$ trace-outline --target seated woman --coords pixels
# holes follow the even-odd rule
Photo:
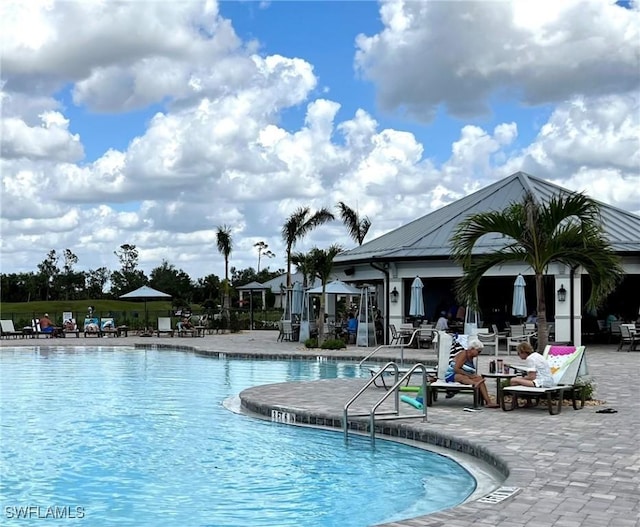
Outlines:
[[[517,347],[517,353],[519,357],[525,361],[525,368],[527,372],[524,377],[515,377],[510,380],[510,384],[514,386],[525,386],[532,387],[549,388],[555,385],[549,364],[542,355],[535,351],[528,342],[521,342]],[[505,368],[510,367],[506,363]]]
[[[183,317],[180,322],[178,322],[177,326],[178,330],[189,330],[193,329],[193,325],[191,322],[189,317]]]
[[[486,404],[486,408],[499,408],[498,404],[493,403],[488,393],[484,378],[477,373],[474,361],[482,351],[484,344],[476,339],[470,339],[467,349],[460,351],[450,358],[448,369],[446,370],[445,377],[446,382],[456,382],[471,385],[479,388],[479,391]]]

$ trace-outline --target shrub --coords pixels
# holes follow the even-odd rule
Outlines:
[[[321,346],[322,349],[342,349],[347,347],[344,341],[340,339],[329,339],[324,342]]]
[[[316,338],[310,338],[305,340],[304,344],[306,348],[317,348],[318,346],[318,342]]]

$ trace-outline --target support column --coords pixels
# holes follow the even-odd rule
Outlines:
[[[571,338],[570,300],[570,294],[571,287],[569,273],[555,275],[554,299],[555,309],[555,340],[559,342],[569,342]],[[562,303],[558,299],[557,291],[562,287],[567,290],[566,300]]]
[[[389,284],[389,323],[394,325],[398,329],[400,325],[404,322],[403,317],[402,307],[404,304],[402,283],[402,279],[395,277],[390,277]],[[394,302],[393,297],[394,287],[397,292],[397,302]]]

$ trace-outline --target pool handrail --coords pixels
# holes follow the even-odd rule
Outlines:
[[[392,369],[394,373],[394,383],[397,383],[399,375],[398,365],[394,362],[388,362],[363,386],[344,405],[343,416],[343,426],[345,442],[348,440],[348,410],[352,403],[363,393],[381,376],[389,369]],[[396,404],[395,412],[390,412],[398,414],[399,409],[399,396]],[[355,417],[361,417],[368,416],[369,412],[364,414],[351,414]]]
[[[405,344],[402,338],[399,344],[383,344],[377,347],[370,353],[363,358],[357,365],[360,366],[371,357],[375,354],[381,349],[400,348],[401,352],[401,362],[403,358],[403,351],[405,347],[410,347],[414,343],[414,339],[417,339],[420,332],[420,328],[416,328],[413,332],[409,341]]]
[[[426,402],[427,386],[427,380],[428,374],[426,366],[420,362],[412,366],[401,378],[396,380],[395,384],[386,392],[372,408],[370,414],[370,435],[372,446],[375,445],[375,421],[377,408],[388,398],[391,393],[395,393],[395,399],[396,415],[389,417],[381,417],[382,420],[404,419],[409,418],[415,418],[415,415],[399,415],[400,386],[409,379],[417,369],[422,369],[422,376],[421,391],[423,399],[422,406],[422,418],[423,422],[427,422],[427,406]]]

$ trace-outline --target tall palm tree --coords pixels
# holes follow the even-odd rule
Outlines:
[[[311,250],[308,256],[310,260],[314,275],[321,280],[322,286],[322,293],[320,299],[319,318],[317,322],[318,332],[318,343],[321,344],[324,340],[324,331],[325,297],[326,285],[330,280],[333,269],[333,261],[336,256],[344,250],[340,245],[334,244],[327,249],[323,250],[316,247]]]
[[[483,275],[492,267],[509,263],[524,263],[531,267],[535,275],[538,324],[538,349],[543,350],[548,341],[548,332],[544,286],[544,275],[549,265],[555,262],[574,268],[581,265],[589,275],[592,283],[591,295],[587,302],[587,308],[597,307],[614,289],[623,276],[623,270],[619,258],[603,235],[599,204],[582,193],[552,197],[547,204],[538,202],[532,193],[527,192],[521,202],[512,203],[502,211],[486,212],[471,215],[459,224],[452,237],[453,257],[462,266],[464,275],[458,281],[456,287],[459,300],[478,307],[477,288]],[[472,254],[476,241],[489,234],[498,234],[505,238],[506,244],[503,248],[486,254]]]
[[[354,210],[341,201],[335,206],[338,208],[340,216],[344,224],[347,228],[351,237],[355,241],[361,246],[371,226],[371,220],[366,216],[360,217],[357,211]]]
[[[231,232],[231,227],[225,225],[217,226],[216,237],[217,249],[221,255],[223,255],[225,263],[225,277],[223,289],[224,290],[223,307],[226,313],[230,307],[229,292],[229,258],[233,249],[233,242]]]
[[[335,219],[334,215],[326,208],[322,208],[311,215],[310,207],[299,207],[289,217],[281,229],[282,238],[286,246],[287,266],[287,287],[291,287],[291,256],[292,250],[296,243],[312,230],[322,224]]]

